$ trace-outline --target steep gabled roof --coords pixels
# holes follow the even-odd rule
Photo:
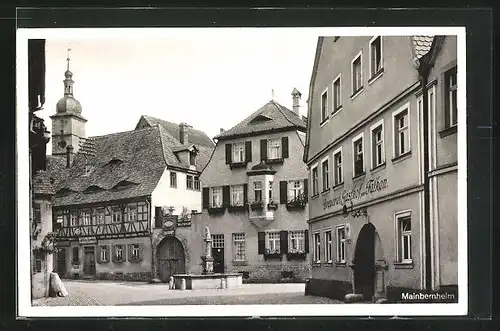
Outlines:
[[[178,140],[179,136],[179,126],[178,124],[160,119],[146,115],[142,115],[139,121],[136,126],[136,129],[141,129],[140,125],[144,123],[148,126],[152,127],[158,124],[164,128],[171,136]],[[188,139],[190,143],[200,146],[210,147],[214,148],[215,144],[203,131],[191,128],[189,133],[189,137]]]
[[[70,168],[61,168],[65,157],[51,157],[49,163],[53,169],[60,169],[59,176],[54,172],[55,180],[53,186],[57,193],[52,200],[55,206],[84,204],[117,200],[150,195],[156,187],[167,166],[172,166],[186,170],[190,169],[188,164],[184,164],[175,154],[173,150],[182,145],[159,124],[152,127],[100,136],[92,137],[95,148],[95,156],[78,153],[74,156],[74,162]],[[201,171],[209,160],[212,149],[200,146],[196,162],[196,171]]]
[[[39,170],[33,177],[33,193],[35,196],[40,195],[46,195],[50,196],[55,194],[55,190],[52,184],[52,182],[51,177],[49,172],[44,170]]]
[[[301,117],[292,111],[273,100],[271,100],[259,109],[230,129],[221,133],[214,138],[219,140],[226,139],[252,134],[259,134],[274,130],[285,129],[305,131],[306,127],[306,124]]]

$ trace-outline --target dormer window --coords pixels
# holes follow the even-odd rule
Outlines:
[[[190,165],[193,166],[195,165],[196,153],[192,152],[190,152]]]

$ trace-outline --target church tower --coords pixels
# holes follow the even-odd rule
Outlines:
[[[70,53],[71,49],[68,49],[67,65],[67,69],[65,73],[64,86],[64,96],[57,102],[56,109],[56,114],[49,117],[52,119],[52,155],[57,156],[64,156],[67,152],[67,147],[72,146],[73,153],[77,153],[80,143],[80,138],[85,138],[85,124],[88,120],[81,116],[82,107],[79,101],[74,98],[73,93],[73,86],[74,82],[72,79],[73,74],[70,70]]]

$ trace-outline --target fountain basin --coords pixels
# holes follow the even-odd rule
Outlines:
[[[242,283],[242,274],[236,273],[214,273],[210,274],[179,274],[173,275],[174,279],[175,289],[184,289],[188,290],[205,289],[219,289],[232,288],[239,287]],[[184,282],[185,286],[182,286]]]

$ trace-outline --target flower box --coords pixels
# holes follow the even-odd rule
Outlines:
[[[235,163],[231,163],[230,166],[231,169],[238,168],[246,168],[247,166],[247,162],[233,162]]]
[[[275,159],[267,159],[266,162],[268,164],[282,164],[284,162],[283,158],[277,158]]]
[[[263,208],[263,203],[262,201],[259,201],[251,203],[251,209],[254,210],[262,210]]]
[[[279,252],[266,252],[264,255],[264,259],[267,260],[281,260],[282,258],[282,254]]]
[[[287,253],[287,259],[290,260],[302,260],[306,259],[306,253],[304,252],[291,252]]]
[[[220,207],[212,207],[208,208],[208,213],[212,215],[219,215],[224,214],[225,209],[226,208],[222,206]]]
[[[228,206],[228,211],[231,212],[243,212],[248,210],[248,205],[244,204],[242,205],[236,205]]]
[[[290,200],[286,203],[286,206],[288,210],[294,210],[305,209],[305,207],[307,203],[307,196],[304,195],[306,194],[301,194],[298,196]]]
[[[278,208],[278,204],[276,202],[272,201],[273,202],[269,202],[267,206],[269,210],[276,210]]]

